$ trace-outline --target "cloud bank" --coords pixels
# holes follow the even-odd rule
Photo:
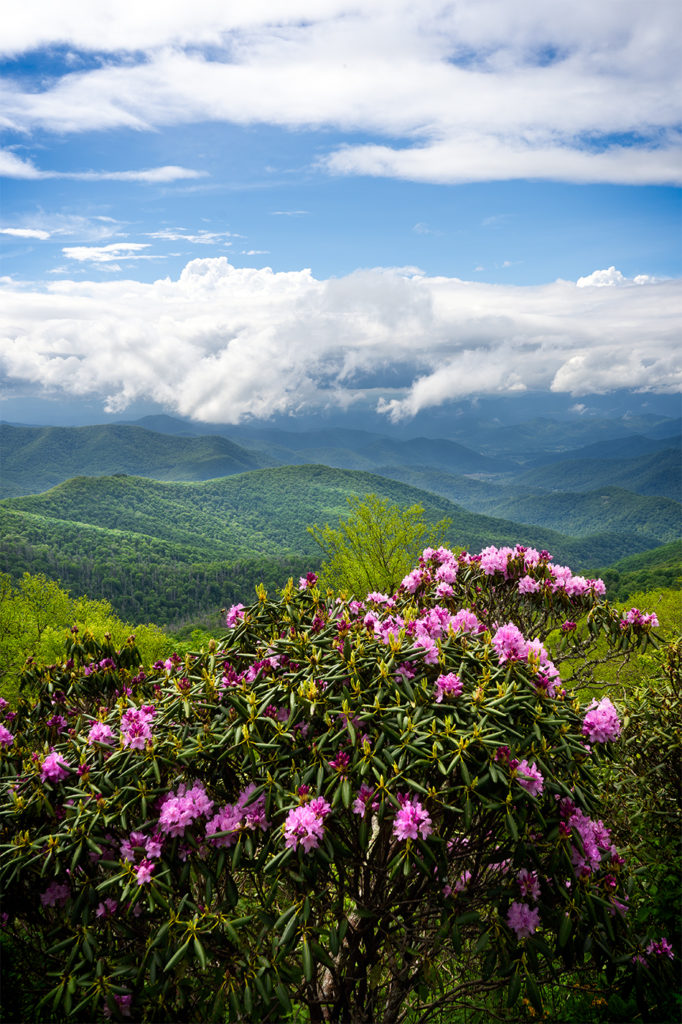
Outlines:
[[[207,422],[237,423],[245,418],[367,403],[396,420],[465,396],[549,388],[579,396],[622,388],[668,392],[682,390],[679,340],[682,324],[682,291],[675,281],[629,281],[612,268],[586,275],[581,286],[564,280],[541,286],[500,286],[425,275],[410,269],[364,269],[341,278],[318,280],[308,270],[275,273],[270,269],[236,268],[224,257],[189,261],[177,280],[84,282],[58,281],[41,290],[3,280],[0,369],[7,381],[39,384],[48,392],[80,396],[101,396],[107,411],[120,412],[137,399],[152,399],[177,413]],[[603,288],[604,275],[616,285]],[[102,247],[105,259],[116,254]]]
[[[10,73],[0,91],[1,124],[24,134],[38,129],[63,133],[124,128],[140,131],[203,121],[362,133],[372,141],[326,144],[318,165],[331,173],[385,176],[443,183],[526,178],[636,184],[673,184],[682,181],[682,67],[677,46],[682,29],[682,6],[675,0],[643,4],[637,0],[596,4],[590,0],[548,6],[533,0],[420,0],[369,0],[361,5],[344,0],[262,0],[244,5],[204,0],[188,5],[103,0],[87,6],[78,0],[37,0],[20,6],[4,28],[2,47],[11,58],[46,46],[61,47],[62,67],[46,78],[32,80]],[[193,173],[172,167],[125,173],[141,175]]]

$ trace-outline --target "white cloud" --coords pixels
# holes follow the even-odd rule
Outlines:
[[[143,258],[149,258],[141,256],[141,251],[149,247],[149,243],[135,243],[122,242],[110,244],[106,246],[70,246],[62,248],[62,253],[69,259],[79,262],[102,263],[113,263],[120,260],[133,260]]]
[[[154,232],[147,233],[148,237],[162,240],[179,241],[177,240],[187,241],[193,244],[215,244],[220,242],[225,245],[231,245],[231,242],[224,240],[234,237],[243,237],[234,235],[230,232],[212,232],[207,230],[201,229],[195,233],[190,233],[182,229],[165,229]]]
[[[613,266],[606,269],[596,270],[589,275],[579,278],[576,283],[577,287],[608,287],[633,285],[641,285],[655,283],[658,279],[649,275],[638,275],[631,279],[626,278],[622,273]]]
[[[220,0],[200,0],[191,5],[105,0],[85,6],[78,0],[34,0],[22,6],[3,29],[5,51],[12,54],[55,43],[99,55],[99,66],[64,63],[64,74],[30,84],[8,78],[0,95],[6,126],[25,132],[38,128],[65,133],[123,127],[141,130],[206,120],[361,133],[372,141],[333,148],[320,156],[320,165],[333,173],[378,175],[446,183],[531,177],[566,181],[671,184],[681,181],[682,66],[678,54],[682,7],[677,0],[625,0],[603,4],[580,0],[548,9],[536,0],[480,0],[447,5],[440,0],[368,0],[360,6],[347,0],[258,0],[249,4],[226,4]],[[14,171],[33,178],[42,173],[25,161]],[[163,168],[129,174],[145,175],[179,172],[183,168]]]
[[[0,228],[0,234],[26,239],[46,240],[50,238],[50,233],[44,230],[27,228],[13,227],[8,227],[4,228]]]
[[[36,167],[32,161],[19,158],[11,150],[0,150],[0,177],[30,180],[63,179],[86,181],[135,181],[154,184],[164,184],[179,180],[194,179],[206,176],[206,172],[194,170],[172,165],[140,170],[120,171],[86,171],[70,172],[43,170]]]
[[[364,270],[339,278],[316,280],[309,270],[275,274],[270,268],[236,268],[223,257],[190,261],[177,280],[84,282],[57,281],[41,290],[4,281],[0,329],[0,369],[12,380],[29,382],[74,395],[102,395],[109,410],[121,410],[136,399],[150,398],[179,413],[210,422],[237,422],[245,417],[371,402],[395,420],[463,396],[549,388],[579,396],[621,387],[674,393],[682,387],[679,345],[682,322],[682,292],[677,281],[664,281],[614,288],[588,288],[564,281],[530,287],[493,285],[441,277],[430,278],[414,268]],[[111,263],[143,256],[140,242],[85,248],[75,259]]]

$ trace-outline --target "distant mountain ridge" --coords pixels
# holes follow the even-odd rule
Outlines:
[[[7,496],[44,491],[76,475],[96,476],[122,473],[172,480],[204,480],[262,467],[265,463],[258,455],[219,435],[190,437],[181,437],[152,432],[139,426],[115,424],[87,427],[20,427],[0,423],[0,450],[2,454],[0,481],[0,495]]]

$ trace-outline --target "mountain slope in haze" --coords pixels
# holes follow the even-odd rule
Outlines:
[[[526,471],[514,479],[515,485],[525,487],[529,491],[539,489],[549,491],[587,491],[606,486],[620,487],[639,494],[664,497],[678,502],[682,501],[682,462],[679,448],[673,448],[629,459],[568,459]]]
[[[87,427],[22,427],[0,424],[0,450],[3,454],[0,497],[42,492],[76,475],[100,476],[122,473],[162,480],[202,481],[275,465],[320,464],[371,472],[382,462],[419,466],[428,464],[447,472],[489,474],[505,472],[512,468],[506,461],[489,458],[449,440],[420,438],[398,440],[357,430],[321,431],[305,434],[267,430],[267,437],[254,437],[243,444],[222,435],[196,432],[151,431],[141,426],[116,424]],[[165,427],[177,422],[168,417],[152,417],[152,422]]]
[[[662,437],[648,437],[641,435],[629,435],[615,439],[596,441],[580,447],[545,455],[534,462],[538,466],[569,460],[590,459],[610,460],[617,459],[630,459],[663,451],[682,448],[682,437],[677,433],[672,432]]]
[[[258,468],[271,463],[224,437],[218,436],[181,437],[152,432],[141,427],[115,424],[87,427],[19,427],[0,423],[0,450],[2,454],[2,472],[0,478],[0,494],[7,496],[41,492],[76,475],[108,475],[123,473],[165,480],[205,480]]]
[[[74,478],[45,493],[0,501],[0,570],[14,574],[43,571],[89,597],[108,596],[119,613],[139,620],[149,617],[163,623],[235,600],[252,600],[254,585],[262,578],[281,585],[290,573],[319,565],[320,552],[305,528],[313,523],[335,523],[348,512],[347,497],[372,492],[401,505],[422,504],[430,522],[448,515],[453,521],[447,541],[476,551],[490,544],[521,543],[548,550],[578,571],[589,572],[589,566],[608,563],[630,552],[643,550],[650,545],[638,533],[606,532],[583,538],[569,538],[554,531],[474,514],[442,498],[389,479],[368,474],[309,465],[259,470],[202,483],[167,483],[133,477]]]
[[[279,444],[281,440],[294,452],[317,446],[321,432],[331,437],[325,444],[329,447],[343,447],[358,452],[357,447],[343,438],[346,433],[363,433],[402,441],[416,433],[431,438],[444,438],[489,456],[513,459],[520,464],[536,461],[545,453],[562,453],[601,441],[622,439],[635,434],[651,438],[679,437],[682,430],[679,418],[662,415],[591,415],[554,418],[548,415],[529,418],[497,418],[493,402],[489,415],[459,411],[448,417],[442,417],[427,426],[419,416],[415,422],[397,426],[386,422],[349,431],[346,421],[320,427],[319,418],[312,424],[310,418],[299,417],[291,427],[289,419],[279,424],[247,423],[238,425],[214,424],[208,429],[206,425],[167,416],[147,416],[133,422],[150,430],[187,436],[209,432],[227,436],[248,447],[257,442]]]

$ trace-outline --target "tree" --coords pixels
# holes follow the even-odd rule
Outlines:
[[[563,688],[546,643],[561,624],[570,643],[579,620],[589,637],[632,648],[649,639],[656,620],[642,613],[621,615],[602,600],[600,582],[583,580],[536,551],[489,548],[475,556],[428,548],[392,598],[373,593],[362,602],[329,599],[309,576],[271,602],[262,588],[256,604],[230,608],[227,637],[195,655],[175,656],[143,673],[131,641],[119,650],[73,635],[63,665],[31,669],[27,681],[39,694],[0,729],[0,874],[7,939],[22,965],[24,988],[36,1006],[77,1021],[108,1013],[148,1021],[278,1021],[293,1013],[339,1024],[432,1019],[435,1012],[485,1002],[497,990],[512,1009],[522,995],[542,1014],[543,989],[563,972],[603,971],[611,988],[638,985],[639,1014],[646,1016],[671,986],[668,938],[656,930],[638,936],[626,912],[630,874],[603,821],[598,771],[608,761],[622,725],[608,698],[585,708]],[[535,622],[532,639],[518,626]]]
[[[392,594],[397,588],[402,578],[415,563],[423,549],[428,546],[437,546],[443,543],[452,521],[446,518],[430,526],[424,519],[424,508],[418,504],[403,508],[373,494],[366,494],[363,498],[351,496],[347,499],[350,510],[348,518],[339,522],[338,529],[325,524],[321,529],[315,524],[307,529],[323,551],[325,559],[321,567],[320,578],[321,585],[360,596],[374,590]]]

